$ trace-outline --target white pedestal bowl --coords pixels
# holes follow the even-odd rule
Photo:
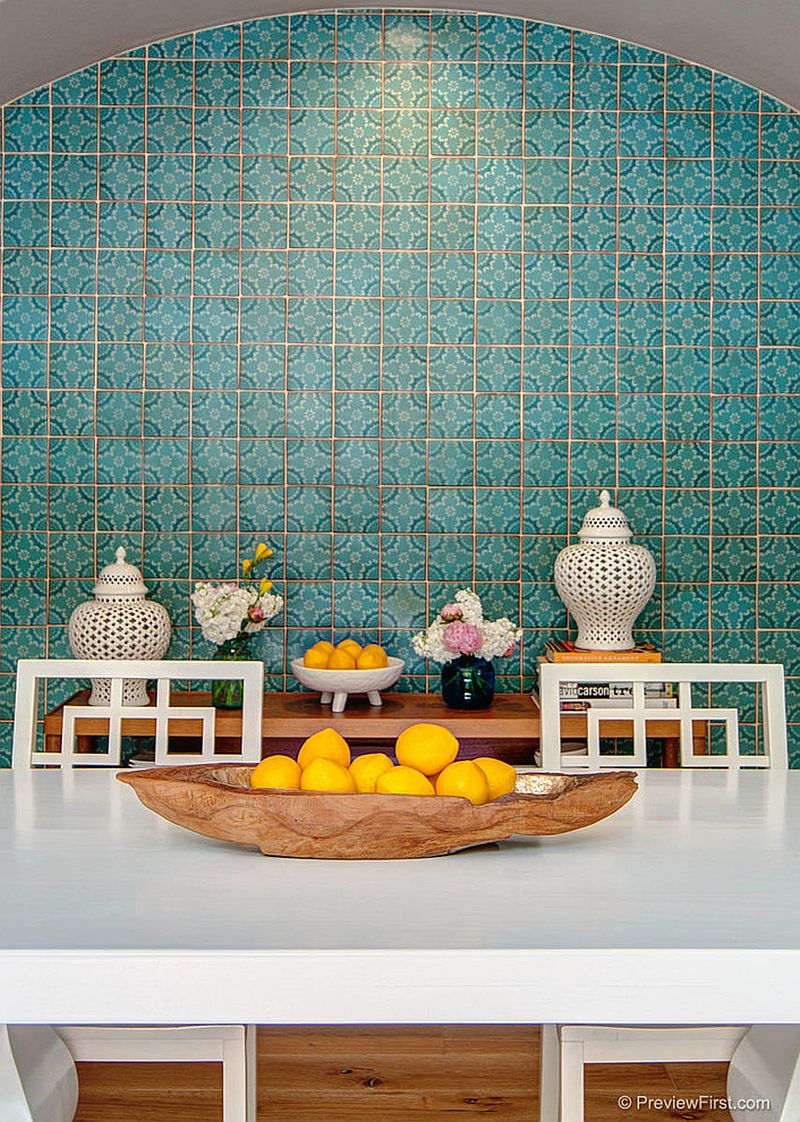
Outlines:
[[[321,704],[332,704],[332,712],[339,713],[344,710],[349,694],[366,694],[371,705],[379,707],[382,703],[380,691],[389,688],[396,683],[404,668],[404,660],[394,657],[389,657],[387,667],[359,670],[318,669],[306,667],[301,659],[292,660],[291,666],[295,677],[305,686],[314,691],[321,691]]]

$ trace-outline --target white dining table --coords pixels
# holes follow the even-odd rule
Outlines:
[[[97,770],[0,773],[0,1022],[103,1023],[534,1023],[538,1022],[639,1023],[773,1023],[800,1021],[800,772],[650,771],[639,775],[639,790],[627,807],[591,828],[558,837],[509,841],[444,857],[412,861],[338,862],[275,858],[190,833],[153,815],[109,772]]]

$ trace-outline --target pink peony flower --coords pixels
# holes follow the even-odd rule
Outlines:
[[[440,614],[443,621],[447,623],[462,620],[463,618],[462,608],[456,603],[451,603],[444,606]]]
[[[265,618],[265,614],[262,608],[256,604],[248,608],[248,619],[252,622],[262,622]]]
[[[463,654],[475,654],[481,650],[483,643],[482,635],[474,625],[457,621],[449,624],[442,633],[442,641],[444,646],[456,655]]]

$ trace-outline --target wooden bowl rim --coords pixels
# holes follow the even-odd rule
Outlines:
[[[547,792],[512,792],[482,805],[473,805],[465,798],[457,796],[428,796],[393,794],[369,794],[353,792],[335,793],[337,797],[356,796],[366,812],[371,807],[388,807],[395,802],[411,811],[418,805],[430,806],[429,798],[436,797],[440,806],[460,806],[466,803],[475,813],[488,812],[490,808],[534,801],[554,801],[589,783],[594,784],[599,780],[619,780],[624,776],[631,790],[628,801],[638,789],[637,776],[630,770],[609,771],[581,774],[536,772],[537,777],[575,781]],[[119,771],[115,778],[135,789],[138,782],[183,781],[249,797],[272,798],[303,797],[313,799],[330,799],[332,793],[272,788],[257,788],[229,783],[206,773],[213,769],[253,769],[257,764],[245,763],[213,764],[204,763]]]

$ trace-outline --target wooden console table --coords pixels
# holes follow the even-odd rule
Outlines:
[[[315,731],[330,725],[346,738],[356,753],[392,746],[400,732],[411,723],[423,721],[445,725],[460,739],[464,758],[492,755],[515,764],[530,764],[539,739],[540,719],[536,703],[526,694],[498,694],[490,709],[475,712],[450,710],[436,694],[384,693],[382,707],[371,707],[363,697],[350,698],[345,712],[333,715],[329,706],[321,706],[318,693],[265,693],[263,713],[263,754],[282,752],[295,755],[303,740]],[[650,722],[649,735],[664,742],[664,766],[677,767],[678,721],[665,714],[664,719]],[[241,734],[241,711],[217,709],[216,738],[220,751],[234,751]],[[59,751],[63,704],[86,705],[89,691],[80,691],[44,717],[45,750]],[[78,751],[92,752],[96,738],[106,735],[106,719],[87,717],[76,720]],[[562,715],[562,737],[566,740],[585,740],[587,719],[579,712]],[[177,739],[199,739],[202,733],[201,721],[172,720],[170,734]],[[188,707],[210,705],[209,692],[174,692],[174,703]],[[138,720],[127,725],[123,718],[122,735],[141,739],[155,734],[155,726]],[[623,738],[632,734],[630,721],[605,721],[604,736]]]

